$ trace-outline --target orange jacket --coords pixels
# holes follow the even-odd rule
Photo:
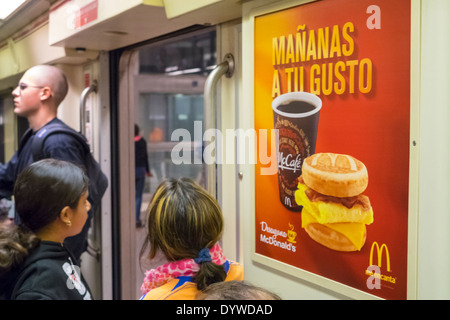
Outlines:
[[[141,298],[141,300],[194,300],[198,291],[196,283],[192,281],[192,277],[188,276],[182,276],[173,279],[165,284],[157,288],[152,289]],[[225,281],[238,280],[243,280],[243,266],[235,262],[232,262],[227,260],[224,265],[227,276]]]

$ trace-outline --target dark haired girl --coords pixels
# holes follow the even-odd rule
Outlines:
[[[46,159],[32,164],[22,171],[15,183],[14,194],[16,210],[21,220],[21,225],[17,226],[10,224],[0,226],[0,297],[5,299],[20,300],[65,300],[92,299],[88,286],[82,277],[78,263],[71,253],[64,247],[63,243],[65,238],[78,234],[82,230],[87,218],[87,213],[91,206],[87,199],[88,195],[88,179],[82,169],[68,162],[51,159]]]

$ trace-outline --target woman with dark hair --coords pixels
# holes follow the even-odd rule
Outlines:
[[[88,179],[83,170],[77,166],[61,160],[45,159],[34,163],[22,171],[15,183],[14,194],[16,210],[22,222],[18,227],[12,224],[0,226],[0,297],[5,299],[18,300],[66,300],[91,299],[90,291],[81,274],[78,262],[63,244],[65,238],[76,235],[82,230],[87,218],[87,213],[91,206],[88,200]]]
[[[146,247],[150,245],[149,259],[154,259],[157,255],[162,254],[168,262],[146,272],[146,276],[141,287],[144,300],[190,300],[195,299],[196,294],[211,284],[222,281],[243,280],[243,269],[241,265],[226,259],[218,242],[221,237],[223,229],[223,219],[222,212],[216,200],[202,188],[190,179],[183,178],[178,180],[169,179],[162,182],[155,192],[147,211],[147,239],[141,251],[141,257],[146,251]]]

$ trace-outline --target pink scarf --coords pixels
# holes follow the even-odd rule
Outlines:
[[[195,262],[194,259],[186,259],[178,261],[170,262],[153,269],[147,271],[141,288],[142,294],[145,294],[151,290],[164,284],[177,277],[184,276],[193,276],[199,271],[200,265]],[[212,262],[222,266],[226,261],[222,249],[217,242],[209,251]]]

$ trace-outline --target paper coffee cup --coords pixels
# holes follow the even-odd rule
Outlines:
[[[320,98],[310,93],[304,92],[291,92],[279,96],[273,100],[272,104],[274,120],[274,127],[278,133],[275,139],[276,143],[278,170],[278,177],[280,200],[283,205],[290,210],[294,211],[298,211],[302,208],[296,204],[294,195],[298,184],[298,177],[300,177],[303,160],[315,152],[320,110],[322,106],[322,102]]]

